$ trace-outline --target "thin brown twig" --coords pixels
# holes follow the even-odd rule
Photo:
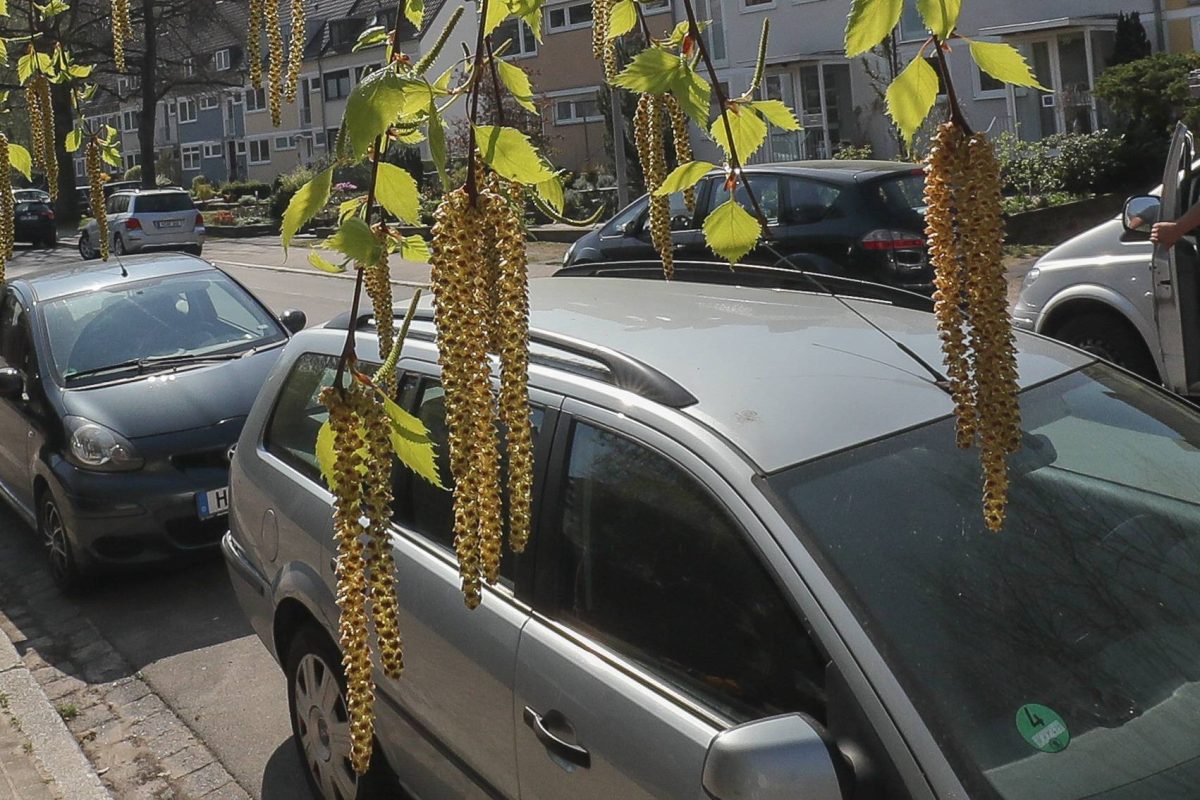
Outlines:
[[[491,74],[494,100],[496,107],[495,113],[497,125],[505,126],[502,98],[495,55],[492,46],[492,38],[489,34],[485,39],[485,43],[488,56],[488,60]]]
[[[470,126],[467,153],[468,161],[465,187],[472,206],[478,205],[478,190],[473,160],[476,147],[476,127],[478,123],[478,108],[483,54],[485,50],[485,30],[489,0],[481,0],[478,32],[471,78],[471,105],[469,115]],[[518,36],[520,30],[518,23]]]
[[[944,43],[935,36],[929,37],[937,56],[942,82],[946,91],[949,108],[950,120],[958,126],[969,136],[972,132],[965,115],[961,110],[944,51]],[[923,57],[919,52],[917,58]]]

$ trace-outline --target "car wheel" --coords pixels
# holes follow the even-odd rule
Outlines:
[[[89,234],[85,231],[80,234],[79,238],[78,247],[80,255],[83,260],[90,260],[96,257],[92,251]]]
[[[1158,381],[1157,370],[1150,355],[1143,344],[1125,321],[1111,314],[1089,313],[1070,319],[1055,330],[1053,337],[1114,363],[1153,381]]]
[[[356,776],[350,761],[350,729],[346,698],[346,686],[340,653],[323,633],[311,626],[302,628],[290,641],[286,661],[290,715],[295,742],[310,787],[315,796],[327,800],[373,800],[377,798],[396,797],[398,785],[376,743],[369,771],[363,776]]]
[[[113,252],[117,255],[123,255],[127,253],[122,237],[119,234],[114,236],[113,247]]]
[[[74,547],[64,518],[50,491],[46,490],[41,499],[38,519],[39,534],[46,549],[49,568],[54,582],[63,592],[70,593],[76,592],[83,587],[83,577],[79,570],[74,552]]]

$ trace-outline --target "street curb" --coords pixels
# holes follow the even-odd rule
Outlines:
[[[112,800],[112,796],[104,786],[93,766],[84,755],[79,745],[23,661],[8,636],[0,633],[0,691],[7,696],[7,709],[20,723],[21,730],[33,746],[31,757],[36,759],[41,773],[49,778],[64,798],[71,800]]]

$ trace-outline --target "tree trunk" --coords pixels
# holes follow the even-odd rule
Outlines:
[[[142,0],[144,52],[141,71],[142,113],[138,132],[139,146],[141,157],[141,174],[143,188],[154,188],[156,184],[156,156],[154,144],[157,121],[156,113],[158,96],[156,84],[157,34],[153,0]]]
[[[74,127],[74,120],[70,99],[70,88],[65,84],[52,84],[51,96],[56,135],[55,140],[55,157],[58,165],[57,194],[55,213],[58,221],[74,224],[80,217],[79,203],[75,187],[76,181],[74,166],[74,156],[66,151],[65,142],[66,133]]]

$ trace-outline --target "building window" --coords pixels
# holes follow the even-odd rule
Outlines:
[[[976,77],[976,97],[981,99],[1002,98],[1006,96],[1005,84],[988,74],[979,69],[978,65],[974,65],[974,69]]]
[[[186,57],[183,61],[183,74],[187,77],[192,77],[194,74],[194,63],[192,57]]]
[[[141,164],[141,156],[140,152],[124,153],[123,160],[126,170]]]
[[[554,7],[546,10],[547,28],[549,32],[557,32],[589,27],[592,23],[592,6],[590,2],[585,2]]]
[[[339,128],[329,128],[327,131],[327,141],[330,148],[336,147],[339,132]]]
[[[200,98],[199,105],[200,110],[211,110],[219,108],[219,100],[214,96],[205,96]]]
[[[266,139],[249,141],[249,162],[252,164],[264,164],[270,162],[270,142]]]
[[[741,7],[743,11],[753,11],[770,9],[775,7],[775,0],[741,0]]]
[[[315,77],[309,79],[309,92],[316,92],[320,91],[321,87],[319,78]]]
[[[365,19],[338,19],[329,21],[329,44],[335,47],[354,43],[364,28]]]
[[[554,98],[555,122],[560,125],[599,121],[603,118],[598,105],[598,101],[595,95],[584,95],[575,97]]]
[[[140,86],[140,77],[136,76],[122,76],[117,78],[117,84],[118,94],[124,95],[137,90]]]
[[[315,146],[324,147],[327,141],[327,134],[323,131],[317,131],[314,135],[314,142]]]
[[[899,30],[901,41],[920,41],[926,39],[929,35],[924,23],[916,6],[915,0],[905,0],[904,8],[900,19]]]
[[[696,0],[695,11],[699,19],[709,19],[710,25],[700,33],[713,60],[718,63],[726,61],[726,43],[724,35],[723,8],[723,0]]]
[[[134,132],[140,127],[141,119],[141,111],[125,111],[122,116],[122,130],[130,132]]]
[[[246,108],[246,112],[255,112],[264,110],[267,106],[265,88],[247,90],[245,94]]]
[[[214,68],[215,71],[228,71],[231,67],[231,51],[227,48],[216,51],[213,58]]]
[[[204,145],[203,146],[203,157],[206,159],[218,159],[223,157],[223,149],[221,143],[209,143]]]
[[[186,98],[178,101],[178,121],[181,123],[188,123],[196,121],[197,117],[197,106],[194,98]]]
[[[201,149],[199,145],[186,145],[182,147],[182,169],[186,171],[200,169]]]
[[[664,12],[670,10],[671,6],[670,0],[652,0],[642,4],[643,14],[650,15]]]
[[[85,174],[85,165],[84,161],[80,159],[76,159],[74,163],[75,165],[75,174],[77,179],[82,179]]]
[[[505,57],[516,57],[531,56],[536,54],[536,39],[532,30],[525,22],[514,18],[510,18],[495,29],[493,35],[494,48],[500,48],[507,40],[513,42],[505,52]]]
[[[247,153],[247,144],[245,140],[236,141],[235,146],[236,154],[240,156],[245,156]]]
[[[280,136],[274,138],[274,146],[277,151],[296,149],[296,137],[290,136]]]
[[[361,82],[365,75],[367,75],[379,69],[380,65],[378,64],[370,64],[368,65],[360,66],[355,69],[355,79],[356,83]]]
[[[350,93],[351,87],[350,71],[347,69],[328,73],[324,77],[324,96],[327,101],[334,100],[347,97]]]

